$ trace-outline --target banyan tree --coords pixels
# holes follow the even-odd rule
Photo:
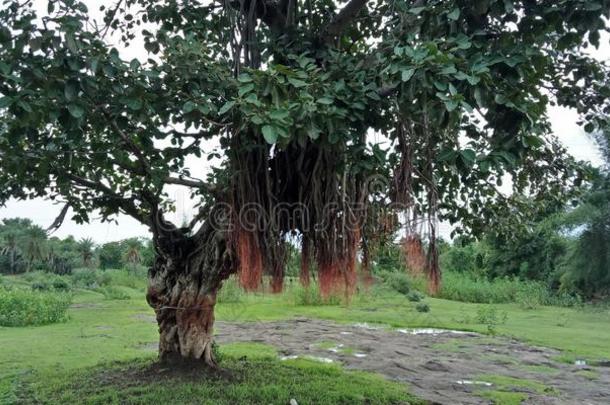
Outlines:
[[[213,366],[212,343],[216,295],[225,280],[234,273],[246,290],[282,289],[288,242],[302,250],[303,275],[315,267],[322,294],[350,294],[356,287],[356,268],[369,268],[371,253],[383,234],[398,227],[391,222],[416,213],[423,222],[424,271],[438,285],[438,220],[453,223],[455,232],[477,233],[491,225],[527,224],[526,207],[562,203],[566,188],[581,180],[584,173],[552,136],[546,110],[551,103],[576,108],[589,132],[605,124],[608,91],[606,67],[590,57],[587,50],[599,45],[610,7],[609,0],[391,0],[123,0],[108,2],[100,13],[78,0],[0,0],[0,200],[46,197],[60,204],[57,227],[68,213],[77,222],[88,222],[92,211],[108,220],[123,212],[150,227],[156,255],[146,297],[156,314],[160,335],[159,356],[166,361],[199,360]],[[168,186],[186,189],[199,210],[188,224],[174,225],[167,217],[174,207]],[[216,164],[206,170],[208,158]]]

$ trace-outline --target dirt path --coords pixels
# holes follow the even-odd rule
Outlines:
[[[295,356],[312,356],[324,361],[339,362],[349,369],[355,369],[379,373],[391,379],[408,383],[413,393],[434,403],[447,404],[486,404],[491,402],[480,396],[482,392],[501,389],[526,393],[528,404],[610,404],[610,368],[565,364],[552,359],[561,353],[555,350],[530,346],[515,340],[488,337],[469,333],[428,333],[432,331],[372,329],[367,325],[342,325],[327,321],[302,319],[288,321],[249,323],[217,322],[216,337],[219,343],[238,342],[259,342],[275,346],[284,358]],[[545,386],[533,387],[512,386],[508,388],[491,376],[503,376],[539,382]]]

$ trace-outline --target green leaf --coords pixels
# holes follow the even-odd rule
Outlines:
[[[78,51],[78,45],[73,33],[69,33],[67,34],[66,35],[66,44],[69,50],[73,53],[77,53]]]
[[[0,98],[0,108],[5,108],[9,106],[13,103],[13,99],[7,96]]]
[[[71,80],[66,83],[66,85],[64,89],[64,94],[67,101],[71,101],[75,100],[78,95],[79,87],[78,82],[74,81],[75,80]]]
[[[134,58],[130,63],[130,67],[132,70],[136,70],[139,69],[140,65],[140,64],[139,60]]]
[[[472,165],[473,165],[476,159],[476,154],[474,150],[470,149],[465,149],[460,152],[462,158],[467,164]]]
[[[460,9],[458,8],[454,8],[451,12],[447,14],[447,18],[450,20],[455,21],[459,18],[460,14]]]
[[[219,111],[219,115],[223,115],[229,111],[235,105],[235,101],[228,101],[221,107]]]
[[[266,125],[262,127],[262,133],[264,138],[266,142],[270,144],[274,144],[277,142],[278,136],[279,135],[276,127],[268,125]]]
[[[253,83],[249,83],[244,86],[239,87],[238,92],[238,94],[240,97],[252,91],[255,87]]]
[[[409,81],[412,77],[414,75],[415,71],[414,69],[405,69],[401,71],[401,79],[404,83],[405,82]]]
[[[304,87],[308,84],[307,83],[301,80],[294,78],[288,78],[288,82],[292,84],[293,86],[298,88],[303,87]]]
[[[238,80],[241,83],[248,83],[252,82],[252,78],[249,74],[245,73],[243,73],[239,75]]]
[[[314,140],[318,139],[321,132],[321,131],[315,124],[311,124],[307,129],[307,135],[308,135],[310,139]]]
[[[197,108],[197,104],[192,101],[189,101],[185,102],[182,108],[182,111],[186,114],[187,114],[193,111]]]
[[[137,98],[130,98],[129,100],[128,98],[126,105],[132,110],[136,111],[141,109],[143,105],[141,99]]]
[[[329,105],[333,104],[333,100],[330,98],[326,97],[322,97],[318,99],[317,102],[318,103],[325,105]]]
[[[69,104],[67,108],[68,108],[69,113],[75,118],[79,119],[80,118],[84,115],[84,109],[80,105],[74,104]]]

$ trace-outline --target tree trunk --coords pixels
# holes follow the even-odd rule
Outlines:
[[[149,271],[149,283],[146,300],[155,311],[160,334],[159,347],[160,361],[174,363],[198,362],[212,367],[216,366],[212,350],[213,338],[214,308],[216,301],[216,294],[222,283],[236,269],[225,235],[209,226],[205,226],[194,236],[183,235],[178,229],[163,230],[154,235],[156,258],[154,265]]]

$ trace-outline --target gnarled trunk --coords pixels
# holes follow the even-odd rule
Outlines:
[[[174,363],[199,362],[215,368],[216,365],[212,351],[213,340],[214,308],[216,301],[216,295],[222,283],[235,269],[231,253],[226,242],[227,236],[210,226],[205,226],[194,236],[183,235],[178,229],[162,229],[155,235],[154,242],[157,255],[154,266],[149,270],[149,283],[147,295],[147,301],[155,311],[160,333],[159,354],[161,361]]]
[[[191,360],[203,360],[207,365],[215,366],[212,350],[214,317],[214,308],[216,300],[216,291],[207,291],[206,286],[201,287],[193,280],[186,277],[179,277],[172,288],[166,290],[166,294],[159,295],[158,290],[151,286],[155,283],[152,278],[147,296],[148,302],[155,310],[157,322],[159,326],[159,356],[162,361],[172,363]]]

